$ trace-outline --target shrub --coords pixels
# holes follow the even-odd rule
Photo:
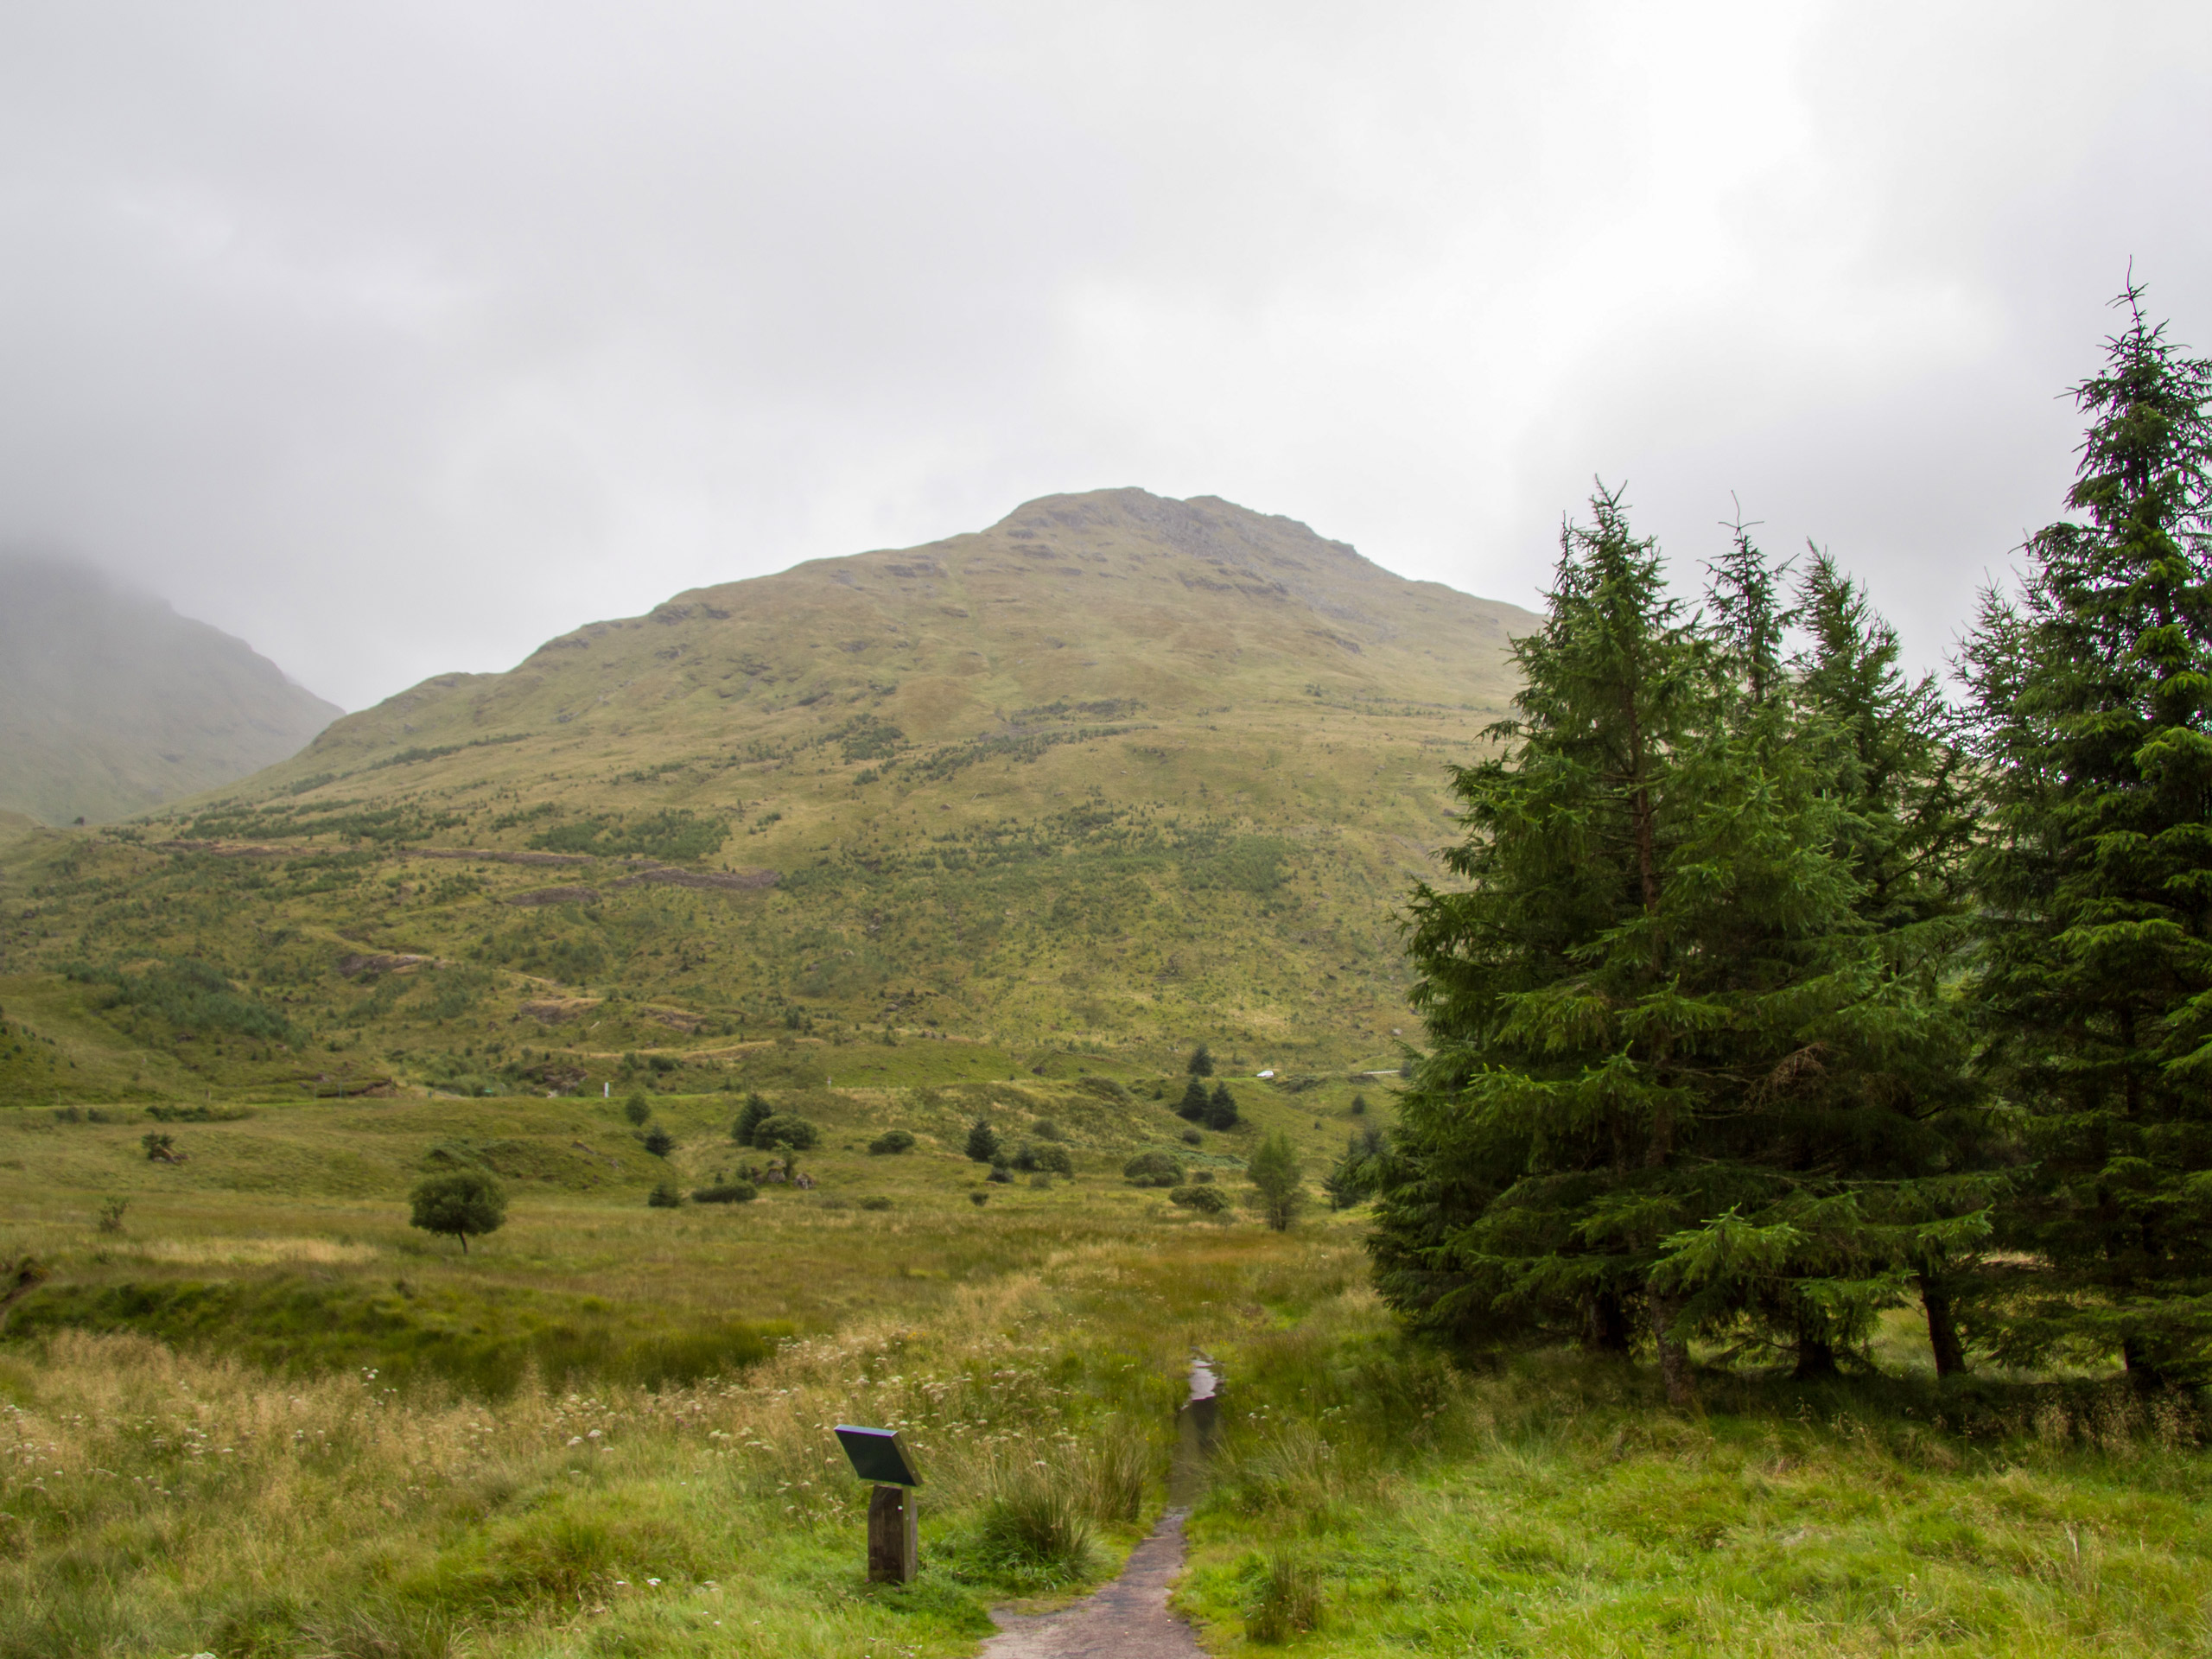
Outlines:
[[[911,1133],[901,1128],[894,1128],[886,1132],[869,1142],[867,1150],[872,1155],[894,1155],[907,1152],[916,1144],[915,1138]]]
[[[893,1200],[887,1196],[874,1195],[861,1199],[859,1206],[862,1211],[885,1211],[893,1208]]]
[[[1185,1143],[1193,1147],[1200,1146],[1203,1142],[1203,1135],[1199,1130],[1194,1128],[1182,1132],[1180,1138]]]
[[[1036,1140],[1048,1141],[1060,1141],[1065,1140],[1065,1133],[1056,1122],[1051,1120],[1039,1120],[1032,1126],[1031,1133]]]
[[[124,1231],[124,1217],[129,1206],[129,1200],[111,1197],[101,1204],[97,1222],[98,1230],[103,1234],[119,1235]]]
[[[683,1195],[672,1181],[664,1180],[656,1185],[649,1192],[646,1200],[649,1206],[666,1208],[680,1207],[684,1201]]]
[[[987,1204],[989,1195],[987,1191],[972,1191],[969,1195],[970,1202],[979,1207]]]
[[[1217,1187],[1211,1185],[1187,1185],[1175,1188],[1168,1194],[1171,1203],[1208,1215],[1217,1215],[1228,1208],[1228,1201]]]
[[[1117,1081],[1102,1077],[1087,1075],[1078,1078],[1077,1086],[1111,1103],[1127,1103],[1130,1097],[1127,1088]]]
[[[1182,1166],[1170,1154],[1155,1150],[1139,1154],[1126,1163],[1122,1172],[1124,1178],[1138,1186],[1171,1187],[1181,1185],[1185,1178]]]
[[[1065,1147],[1049,1143],[1025,1148],[1031,1155],[1032,1161],[1028,1167],[1039,1172],[1071,1178],[1074,1173],[1071,1157]]]
[[[1041,1173],[1071,1176],[1073,1173],[1071,1156],[1064,1147],[1050,1143],[1041,1145],[1026,1141],[1013,1157],[1014,1167],[1027,1173]]]
[[[651,1109],[645,1095],[640,1091],[632,1090],[626,1098],[622,1109],[624,1117],[633,1126],[643,1127],[651,1116]]]
[[[811,1121],[795,1115],[776,1114],[763,1118],[755,1128],[751,1144],[761,1149],[811,1150],[819,1143],[819,1130]]]
[[[641,1143],[648,1153],[654,1156],[664,1158],[675,1149],[677,1143],[673,1136],[665,1128],[656,1125],[641,1137]]]
[[[430,1177],[415,1186],[410,1196],[410,1226],[440,1235],[457,1237],[466,1255],[469,1236],[485,1236],[504,1225],[507,1199],[497,1179],[481,1171],[462,1170]]]
[[[965,1144],[965,1154],[969,1160],[981,1163],[992,1163],[1000,1155],[1001,1147],[1000,1138],[987,1119],[977,1119],[971,1128]]]
[[[758,1197],[757,1188],[749,1182],[719,1182],[695,1191],[689,1196],[694,1204],[729,1204],[752,1202]]]
[[[989,1182],[995,1184],[1010,1184],[1012,1178],[1010,1168],[1004,1161],[993,1164],[986,1179]]]
[[[1319,1575],[1310,1561],[1278,1549],[1267,1559],[1257,1575],[1255,1597],[1245,1611],[1246,1637],[1255,1643],[1275,1643],[1318,1628],[1322,1619],[1322,1599]]]
[[[1352,1099],[1349,1109],[1351,1115],[1356,1116],[1364,1115],[1368,1109],[1368,1103],[1363,1095],[1356,1093]]]
[[[664,1075],[674,1072],[679,1065],[677,1059],[667,1055],[657,1054],[650,1057],[649,1065],[653,1072]]]
[[[1082,1494],[1058,1470],[1024,1460],[995,1471],[978,1530],[982,1548],[1003,1571],[1052,1580],[1077,1576],[1090,1560],[1092,1522]]]

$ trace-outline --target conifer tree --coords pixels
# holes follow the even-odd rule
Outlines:
[[[1217,1131],[1225,1131],[1235,1128],[1240,1121],[1239,1109],[1233,1095],[1225,1081],[1217,1082],[1207,1100],[1204,1121],[1206,1128]]]
[[[1209,1097],[1205,1086],[1195,1075],[1188,1079],[1184,1093],[1176,1108],[1179,1116],[1187,1121],[1196,1122],[1203,1121],[1208,1109]]]
[[[1417,1070],[1395,1147],[1381,1161],[1375,1253],[1383,1294],[1417,1321],[1455,1332],[1581,1333],[1597,1347],[1624,1350],[1647,1327],[1673,1401],[1692,1398],[1687,1341],[1700,1328],[1793,1344],[1802,1369],[1821,1370],[1902,1292],[1912,1252],[1972,1236],[1980,1219],[1942,1203],[1928,1216],[1872,1195],[1912,1160],[1885,1150],[1873,1171],[1854,1140],[1912,1141],[1910,1115],[1878,1126],[1864,1109],[1910,1096],[1897,1072],[1942,1069],[1925,965],[1906,973],[1864,917],[1851,804],[1836,798],[1827,717],[1794,694],[1779,659],[1778,576],[1742,533],[1714,572],[1711,621],[1683,620],[1650,543],[1633,537],[1618,497],[1599,493],[1590,526],[1567,529],[1545,628],[1515,646],[1525,681],[1502,755],[1455,774],[1469,838],[1446,855],[1466,892],[1416,891],[1411,944],[1432,1050]]]
[[[2140,289],[2131,283],[2117,302],[2127,314],[2100,372],[2073,390],[2090,423],[2067,506],[2076,515],[2032,537],[2019,601],[1988,595],[1965,660],[1993,804],[1992,833],[1975,865],[1985,957],[1973,994],[1993,1075],[2020,1118],[2037,1178],[2009,1212],[2009,1241],[2038,1262],[2015,1287],[2000,1352],[2022,1359],[2058,1350],[2120,1355],[2139,1384],[2200,1379],[2212,1370],[2212,363],[2190,359],[2142,315]]]

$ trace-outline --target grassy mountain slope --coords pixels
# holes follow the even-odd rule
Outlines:
[[[592,624],[550,642],[508,674],[441,676],[329,728],[304,751],[215,798],[105,837],[30,837],[0,853],[9,973],[77,969],[83,1009],[188,1068],[294,1065],[306,1039],[365,1073],[467,1089],[569,1065],[591,1078],[625,1050],[758,1060],[760,1042],[935,1033],[1038,1063],[1052,1050],[1164,1052],[1204,1037],[1259,1066],[1389,1065],[1407,1019],[1393,909],[1448,830],[1443,768],[1472,753],[1510,692],[1507,635],[1534,626],[1525,612],[1395,576],[1300,524],[1205,498],[1181,503],[1122,489],[1034,501],[986,531],[680,594],[644,617]]]
[[[0,807],[54,823],[115,820],[231,782],[293,753],[342,711],[292,683],[241,640],[177,614],[163,601],[113,588],[86,566],[44,558],[0,556]]]

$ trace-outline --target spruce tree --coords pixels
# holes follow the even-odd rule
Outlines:
[[[1569,1334],[1618,1351],[1648,1329],[1672,1401],[1692,1398],[1687,1343],[1700,1329],[1794,1347],[1801,1370],[1822,1370],[1902,1293],[1913,1251],[1972,1236],[1980,1219],[1939,1199],[1924,1216],[1886,1196],[1900,1174],[1938,1174],[1942,1149],[1915,1135],[1899,1072],[1941,1074],[1944,1054],[1927,963],[1900,962],[1864,917],[1852,803],[1837,798],[1830,719],[1797,696],[1780,662],[1775,573],[1744,536],[1715,569],[1710,620],[1687,620],[1666,594],[1656,550],[1633,535],[1617,497],[1599,493],[1591,526],[1567,529],[1545,628],[1515,646],[1525,682],[1500,755],[1454,775],[1470,836],[1446,855],[1466,892],[1416,891],[1410,944],[1432,1049],[1417,1069],[1394,1147],[1380,1162],[1376,1259],[1382,1294],[1416,1321],[1459,1334]]]
[[[1984,962],[1973,991],[1993,1076],[2019,1116],[2036,1179],[2008,1212],[2008,1242],[2034,1262],[2013,1286],[2000,1351],[2018,1360],[2056,1351],[2120,1356],[2142,1385],[2203,1378],[2212,1363],[2212,363],[2190,359],[2145,318],[2133,283],[2116,302],[2127,315],[2098,372],[2073,390],[2090,423],[2064,519],[2031,537],[2018,602],[1989,595],[1965,658],[1993,805],[1992,833],[1975,864]]]
[[[1825,551],[1812,548],[1791,620],[1808,639],[1793,663],[1792,690],[1807,715],[1802,728],[1840,805],[1840,855],[1848,860],[1860,887],[1857,910],[1891,968],[1916,990],[1902,1010],[1884,1064],[1861,1064],[1838,1099],[1830,1136],[1808,1139],[1807,1154],[1849,1168],[1869,1220],[1915,1230],[1904,1258],[1923,1306],[1937,1374],[1953,1375],[1967,1366],[1957,1304],[1971,1287],[1991,1208],[2006,1190],[2003,1150],[1966,1064],[1970,1038],[1960,1009],[1942,988],[1967,945],[1965,864],[1978,825],[1958,726],[1933,675],[1909,681],[1898,669],[1899,641],[1866,596]]]
[[[1196,1122],[1203,1121],[1208,1109],[1209,1097],[1205,1086],[1195,1075],[1187,1081],[1185,1091],[1176,1108],[1179,1116],[1187,1121]]]
[[[732,1139],[740,1146],[751,1146],[759,1126],[773,1114],[773,1108],[766,1099],[756,1091],[748,1091],[731,1131]]]
[[[1235,1128],[1240,1121],[1239,1108],[1226,1082],[1217,1083],[1206,1102],[1204,1121],[1206,1128],[1217,1131],[1225,1131]]]

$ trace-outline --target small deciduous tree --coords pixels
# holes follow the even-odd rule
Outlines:
[[[1265,1137],[1248,1165],[1247,1176],[1256,1191],[1259,1208],[1268,1226],[1278,1231],[1288,1230],[1303,1203],[1303,1173],[1295,1147],[1286,1134],[1278,1131]]]
[[[651,1109],[643,1091],[633,1091],[626,1096],[622,1109],[624,1116],[633,1126],[642,1127],[651,1116]]]
[[[504,1225],[507,1201],[503,1189],[494,1178],[481,1171],[464,1170],[431,1176],[417,1185],[410,1194],[410,1225],[436,1235],[456,1236],[467,1255],[468,1237],[486,1236]]]

